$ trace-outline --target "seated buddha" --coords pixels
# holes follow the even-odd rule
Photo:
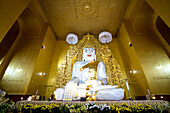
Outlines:
[[[63,88],[59,88],[55,91],[56,99],[59,100],[63,99],[70,100],[76,100],[75,95],[79,95],[77,99],[81,99],[79,98],[83,96],[81,95],[84,91],[84,98],[86,95],[88,85],[91,88],[89,89],[91,93],[96,95],[96,99],[99,100],[119,100],[123,99],[124,95],[124,90],[120,88],[115,88],[118,86],[114,85],[116,86],[106,85],[108,84],[107,81],[106,70],[104,62],[98,61],[96,61],[96,57],[95,50],[94,48],[84,48],[83,51],[83,61],[76,62],[73,66],[72,76],[71,80],[67,83],[64,89]]]
[[[79,84],[87,83],[87,82],[96,80],[99,85],[103,84],[106,85],[107,83],[106,71],[104,63],[99,61],[96,61],[95,49],[93,48],[84,48],[83,51],[83,61],[77,62],[74,64],[72,74],[72,78],[67,84],[67,85],[72,84],[72,82]]]

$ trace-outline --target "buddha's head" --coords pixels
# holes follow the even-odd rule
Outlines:
[[[94,48],[84,48],[83,51],[83,61],[96,61],[96,57],[95,50]]]

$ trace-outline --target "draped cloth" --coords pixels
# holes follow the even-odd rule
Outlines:
[[[79,83],[85,83],[85,81],[92,80],[96,79],[97,80],[107,79],[105,66],[103,62],[96,61],[88,62],[84,61],[80,61],[82,62],[76,62],[73,67],[72,78],[72,79],[77,78],[79,79]],[[92,69],[94,71],[93,75],[90,74],[91,72]],[[108,82],[104,83],[106,85],[107,83]]]

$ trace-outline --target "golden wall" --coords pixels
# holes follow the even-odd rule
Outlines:
[[[9,30],[15,22],[20,15],[28,5],[29,4],[31,0],[14,0],[16,1],[12,0],[1,0],[0,7],[0,26],[1,24],[0,29],[0,43],[4,37]]]
[[[130,81],[130,85],[132,96],[139,96],[148,94],[147,91],[147,87],[151,92],[153,94],[162,95],[166,95],[170,94],[169,90],[170,84],[170,77],[169,79],[170,71],[168,70],[170,67],[170,61],[168,55],[164,49],[165,45],[161,43],[154,29],[155,24],[154,19],[155,21],[155,15],[157,15],[157,12],[153,9],[151,7],[147,2],[140,0],[142,1],[137,1],[136,4],[131,6],[134,10],[130,13],[128,12],[130,17],[125,20],[124,21],[119,32],[118,38],[118,42],[120,46],[120,52],[124,65],[124,67],[127,73],[127,76]],[[129,71],[134,69],[138,72],[134,74],[130,74]],[[133,46],[131,48],[127,43],[131,42]],[[153,4],[155,3],[153,2],[149,2]],[[159,65],[161,65],[161,68],[159,68]],[[165,7],[167,6],[166,4]],[[166,15],[166,10],[165,13]]]
[[[141,64],[138,58],[135,50],[133,46],[135,45],[131,40],[126,28],[124,24],[122,24],[121,28],[118,35],[117,40],[118,45],[124,67],[127,77],[130,89],[131,94],[129,95],[132,96],[134,98],[135,96],[139,96],[146,95],[147,94],[147,90],[149,87],[145,77],[145,75],[141,66]],[[136,71],[136,73],[130,73],[130,71]],[[132,47],[129,46],[129,43],[132,43]]]
[[[15,49],[14,48],[15,53],[6,70],[0,83],[1,88],[8,92],[8,94],[26,94],[26,93],[29,83],[35,64],[39,51],[41,47],[42,38],[35,38],[35,36],[26,36],[28,37],[21,36],[21,38],[17,45]]]
[[[157,38],[154,34],[154,33],[150,31],[152,33],[144,33],[136,34],[132,27],[132,26],[131,22],[127,21],[125,21],[125,25],[128,32],[129,30],[129,35],[131,35],[130,39],[131,39],[132,44],[134,45],[135,51],[136,53],[143,70],[145,76],[148,82],[150,89],[151,93],[156,94],[160,94],[166,95],[170,93],[169,91],[170,83],[169,85],[170,80],[168,76],[170,75],[170,71],[168,70],[170,67],[170,62],[168,56],[160,44],[157,40]],[[159,65],[163,66],[161,67],[163,68],[158,68]]]
[[[170,13],[169,9],[170,5],[170,0],[146,0],[146,1],[155,12],[156,14],[160,16],[165,23],[170,27],[170,14],[168,13]]]
[[[50,86],[52,84],[47,84],[48,79],[52,78],[50,76],[49,78],[51,66],[53,57],[56,44],[56,39],[53,33],[50,28],[51,27],[48,27],[44,40],[42,44],[45,48],[44,49],[40,49],[40,51],[36,60],[36,62],[32,75],[27,92],[26,94],[29,95],[35,94],[38,89],[38,94],[42,95],[40,96],[45,96],[46,89],[47,90]]]
[[[22,13],[17,20],[19,24],[19,33],[13,43],[6,55],[4,55],[4,60],[3,60],[0,68],[1,70],[5,70],[5,72],[2,76],[2,78],[0,82],[0,88],[3,90],[7,91],[8,94],[12,94],[21,95],[26,94],[30,81],[35,65],[42,43],[44,39],[44,36],[46,32],[47,26],[43,21],[41,17],[38,14],[35,8],[31,3]]]

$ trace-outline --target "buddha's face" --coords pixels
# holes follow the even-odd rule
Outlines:
[[[84,48],[83,51],[83,61],[95,61],[96,60],[95,49],[93,48]]]

